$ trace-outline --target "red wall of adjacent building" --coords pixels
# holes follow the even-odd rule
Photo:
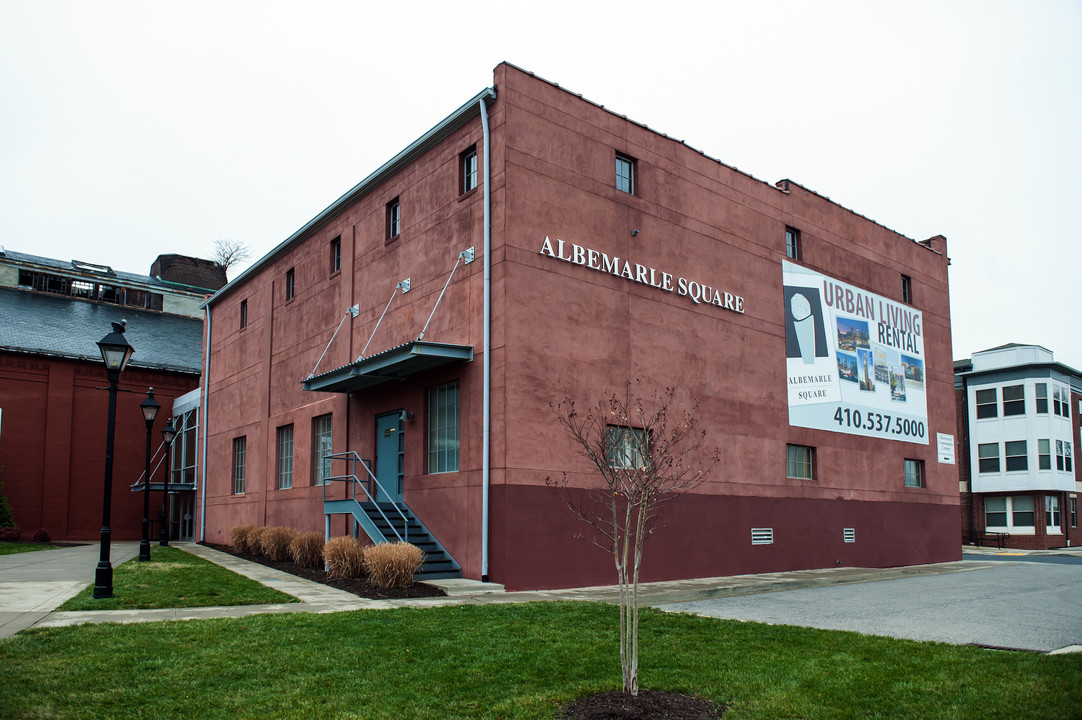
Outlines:
[[[0,352],[0,408],[4,409],[0,426],[0,477],[22,535],[27,539],[43,527],[54,540],[90,540],[98,538],[102,524],[107,409],[108,385],[103,366],[93,363]],[[199,385],[197,377],[129,368],[121,376],[117,403],[111,521],[113,539],[135,539],[141,535],[142,498],[128,489],[144,472],[146,428],[139,406],[151,386],[162,409],[154,426],[152,440],[154,448],[161,442],[160,429],[165,426],[173,399]],[[161,500],[152,496],[152,507]]]

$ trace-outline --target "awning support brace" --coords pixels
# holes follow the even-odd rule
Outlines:
[[[474,260],[474,248],[472,247],[459,253],[457,257],[456,262],[428,318],[421,332],[415,339],[419,341],[423,339],[429,325],[450,283],[457,268],[463,259],[467,265]]]
[[[317,362],[315,366],[306,379],[310,379],[314,377],[315,373],[330,347],[347,316],[358,317],[359,313],[359,305],[355,304],[347,309],[334,333]]]
[[[401,288],[403,294],[410,291],[411,281],[408,277],[396,284],[391,296],[369,338],[357,359],[357,361],[363,360],[368,347],[377,330],[385,316],[387,311]]]

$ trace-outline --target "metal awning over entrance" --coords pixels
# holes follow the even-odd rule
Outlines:
[[[303,390],[351,393],[394,380],[403,380],[417,373],[458,362],[471,362],[473,358],[473,346],[418,341],[404,344],[350,364],[309,378],[302,383]]]

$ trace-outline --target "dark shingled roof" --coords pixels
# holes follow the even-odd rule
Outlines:
[[[127,319],[126,339],[136,349],[128,366],[198,374],[202,368],[202,319],[118,306],[68,297],[0,287],[0,350],[102,362],[100,351],[96,343],[111,331],[111,323]]]

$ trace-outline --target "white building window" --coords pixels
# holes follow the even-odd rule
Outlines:
[[[1025,411],[1024,389],[1024,385],[1015,385],[1003,387],[1003,416],[1024,415]]]
[[[1061,531],[1061,518],[1059,500],[1059,496],[1045,495],[1045,502],[1046,528],[1046,534],[1059,534]]]
[[[1023,440],[1021,441],[1007,441],[1004,443],[1006,460],[1006,469],[1008,472],[1013,471],[1028,471],[1027,441]]]
[[[999,443],[987,443],[978,445],[978,473],[991,473],[1000,471]]]
[[[992,389],[976,390],[976,417],[979,419],[998,417],[997,399],[997,389],[993,388]]]
[[[1011,532],[1023,534],[1033,534],[1035,526],[1034,499],[1032,496],[1014,496],[1012,497],[989,497],[985,499],[985,529],[994,532]]]
[[[1047,383],[1036,383],[1035,386],[1036,412],[1039,414],[1048,414],[1048,394]]]

